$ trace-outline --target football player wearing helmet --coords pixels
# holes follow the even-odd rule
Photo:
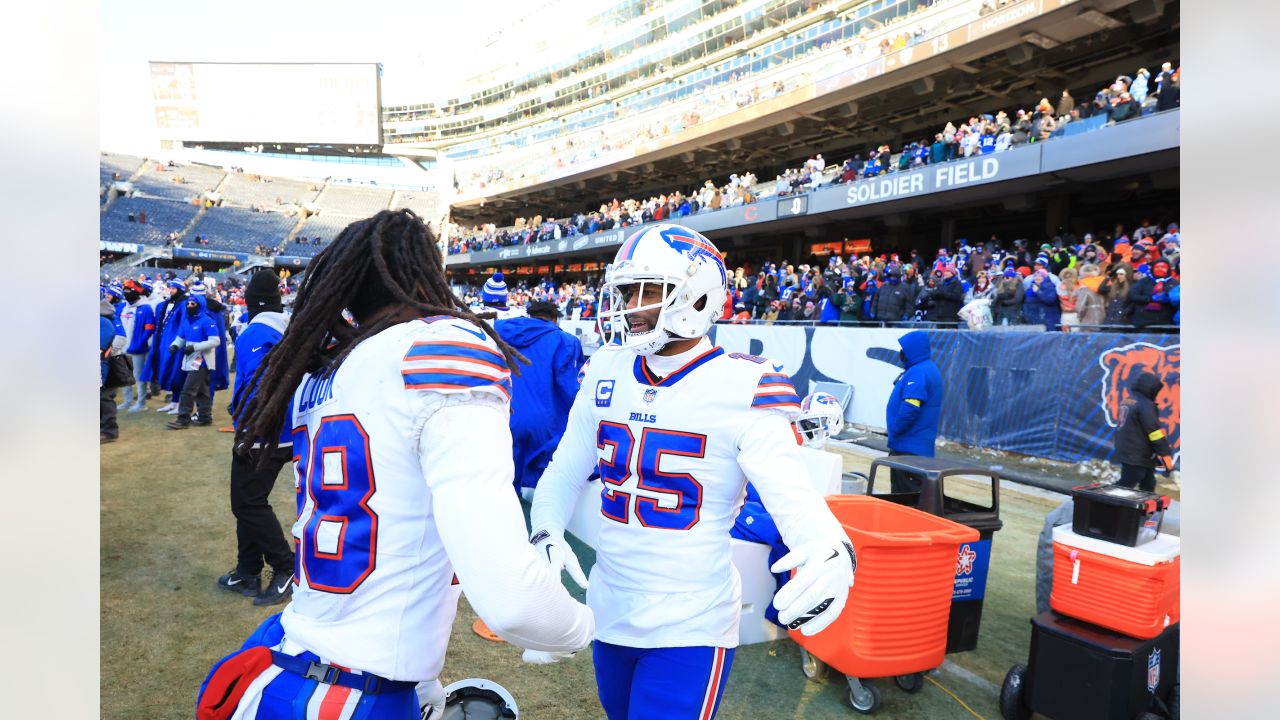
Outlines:
[[[820,450],[824,448],[828,438],[839,434],[843,428],[843,408],[839,400],[831,394],[819,391],[810,394],[802,401],[799,413],[794,420],[796,430],[802,438],[805,446]]]
[[[538,555],[585,587],[597,622],[593,652],[599,698],[610,720],[651,717],[705,719],[715,715],[737,644],[742,584],[732,564],[729,532],[744,502],[746,483],[752,481],[792,551],[772,565],[773,572],[797,572],[773,600],[781,622],[810,636],[828,626],[843,610],[856,563],[845,533],[811,484],[799,480],[806,471],[791,421],[801,405],[789,378],[766,359],[723,351],[706,337],[726,305],[728,277],[721,255],[710,240],[684,226],[660,224],[637,231],[623,244],[606,273],[600,317],[606,328],[605,344],[588,365],[563,437],[535,493],[531,516]],[[589,587],[563,534],[593,470],[601,475],[601,523]],[[531,662],[555,661],[560,655],[532,652]]]

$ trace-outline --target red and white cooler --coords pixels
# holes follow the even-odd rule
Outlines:
[[[1054,569],[1050,605],[1056,612],[1139,639],[1153,639],[1167,627],[1178,622],[1180,615],[1180,538],[1160,533],[1155,540],[1133,547],[1082,536],[1063,525],[1053,529]]]

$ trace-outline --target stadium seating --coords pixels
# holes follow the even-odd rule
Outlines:
[[[310,238],[319,236],[324,244],[332,241],[345,227],[358,218],[323,214],[312,216],[307,220],[299,234]],[[294,246],[290,245],[288,254],[296,254],[291,251]],[[322,246],[313,246],[318,251]]]
[[[147,245],[164,246],[170,232],[181,232],[195,216],[200,208],[195,205],[167,200],[119,197],[101,217],[100,226],[100,239],[104,241],[140,243]],[[145,212],[148,223],[128,222],[130,212],[136,216]]]
[[[331,213],[356,218],[365,218],[389,207],[392,191],[383,189],[358,188],[329,184],[316,201],[322,209]]]
[[[100,183],[105,184],[112,182],[112,173],[118,173],[120,180],[128,180],[141,166],[144,160],[139,157],[103,152],[100,157]]]
[[[281,204],[294,204],[299,205],[315,200],[319,190],[308,190],[309,183],[297,180],[259,176],[249,176],[239,173],[233,173],[222,187],[221,193],[224,204],[247,206],[257,205],[276,206],[278,197]],[[266,182],[254,182],[250,177],[261,177]]]
[[[184,247],[247,253],[253,254],[257,246],[264,245],[273,247],[281,245],[299,219],[274,212],[256,212],[248,209],[229,207],[216,207],[209,209],[200,222],[183,241]],[[197,245],[194,240],[198,236],[204,236],[208,241],[208,245]]]
[[[134,182],[137,190],[149,196],[185,201],[201,195],[207,190],[213,190],[219,185],[226,174],[223,170],[195,165],[190,165],[163,169],[158,171],[152,166]],[[180,178],[184,182],[177,182],[175,178]]]
[[[410,192],[401,191],[396,204],[396,208],[407,208],[412,210],[424,220],[431,220],[441,213],[441,204],[438,198],[433,194],[424,193],[414,194]]]

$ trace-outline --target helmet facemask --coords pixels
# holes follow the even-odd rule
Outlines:
[[[603,331],[605,347],[631,349],[642,355],[651,355],[662,349],[669,342],[680,337],[671,331],[669,317],[695,303],[696,299],[682,297],[685,283],[660,275],[644,275],[626,272],[625,266],[615,271],[611,266],[601,295],[598,313]],[[633,321],[640,313],[649,313],[656,310],[658,314],[648,322],[649,327],[639,332],[632,330]],[[628,307],[636,297],[641,299],[657,297],[646,303]],[[660,293],[654,294],[654,287],[660,288]]]

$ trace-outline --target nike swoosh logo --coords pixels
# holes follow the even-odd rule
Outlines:
[[[476,328],[464,327],[460,325],[456,325],[454,326],[471,334],[484,341],[486,335],[484,331]]]
[[[243,581],[241,580],[228,580],[227,584],[230,585],[235,585],[239,584]]]
[[[254,348],[249,351],[255,353],[261,350],[263,346],[259,346]]]
[[[285,581],[280,587],[276,589],[276,593],[284,593],[287,588],[289,584],[289,581]]]
[[[837,557],[838,557],[838,551],[833,550],[833,554],[826,559],[828,561]]]

